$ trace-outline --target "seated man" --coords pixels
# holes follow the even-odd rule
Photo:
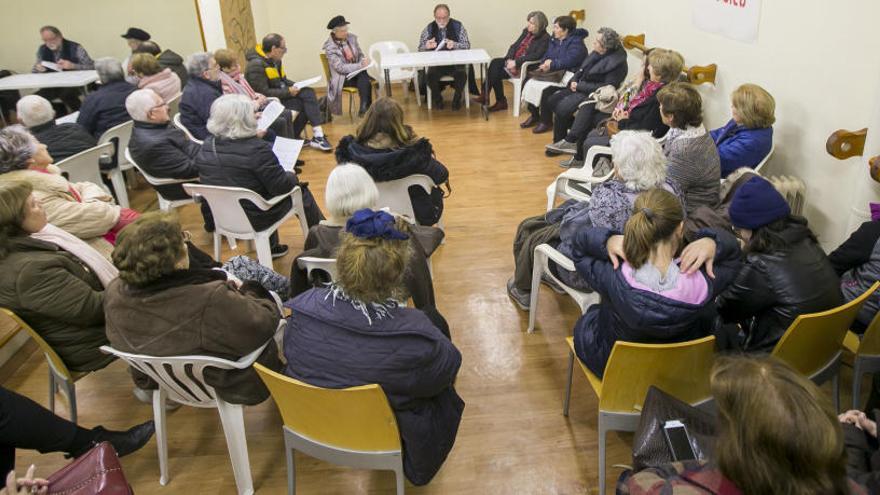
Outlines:
[[[55,111],[48,100],[38,95],[28,95],[18,101],[16,107],[17,116],[21,122],[39,141],[47,146],[47,150],[56,162],[60,161],[97,145],[97,139],[76,123],[55,124]]]
[[[204,52],[194,54],[188,57],[186,65],[189,76],[189,84],[185,87],[179,103],[180,121],[196,139],[205,140],[209,133],[206,127],[212,103],[223,94],[221,84],[219,80],[219,67],[211,53]]]
[[[182,57],[174,51],[167,49],[162,51],[159,45],[153,40],[141,42],[138,47],[133,50],[132,55],[139,53],[148,53],[156,57],[159,63],[161,68],[170,68],[180,79],[182,87],[186,85],[188,78],[188,73],[184,65],[184,61]]]
[[[324,120],[314,90],[310,88],[297,88],[294,82],[288,79],[282,65],[282,59],[287,50],[285,39],[280,34],[272,33],[265,36],[260,44],[246,53],[247,63],[245,77],[253,90],[266,96],[278,98],[286,108],[300,113],[294,123],[294,128],[297,135],[301,132],[306,122],[311,123],[314,137],[307,143],[313,148],[328,152],[332,150],[332,146],[326,138],[322,126]]]
[[[89,70],[94,68],[94,63],[85,49],[79,44],[73,41],[65,39],[57,27],[46,25],[39,30],[43,43],[38,49],[32,72],[45,72],[54,70],[46,67],[43,62],[56,64],[60,70]],[[79,88],[42,88],[37,94],[49,100],[57,98],[61,99],[71,112],[78,110],[81,105],[79,97],[80,93]]]
[[[439,4],[434,9],[434,21],[427,25],[420,35],[418,50],[422,51],[470,49],[470,44],[467,31],[461,22],[451,18],[449,7],[444,4]],[[443,109],[440,80],[443,77],[450,76],[454,78],[454,95],[452,109],[457,110],[461,108],[463,98],[462,93],[467,77],[467,68],[463,65],[432,67],[427,72],[427,85],[431,89],[434,108]]]
[[[125,107],[125,99],[137,88],[125,81],[125,74],[119,61],[113,58],[107,57],[96,60],[95,66],[99,79],[100,84],[97,90],[88,95],[82,105],[76,122],[98,139],[106,130],[130,120]]]

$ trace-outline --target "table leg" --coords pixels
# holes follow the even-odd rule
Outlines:
[[[391,97],[392,95],[391,88],[390,73],[390,69],[384,69],[385,84],[385,88],[386,96]]]
[[[488,90],[483,92],[483,103],[481,106],[481,111],[486,121],[490,120],[489,119],[488,102]],[[485,63],[481,63],[480,66],[481,75],[480,73],[480,79],[485,89],[486,87],[485,78],[485,74],[487,74],[488,70]]]

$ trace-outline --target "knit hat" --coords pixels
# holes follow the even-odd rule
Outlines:
[[[786,201],[770,182],[758,175],[749,180],[737,190],[729,207],[729,214],[732,224],[736,227],[754,230],[790,215],[791,209]]]
[[[142,41],[146,41],[150,40],[150,34],[143,30],[135,27],[129,27],[127,32],[121,35],[122,38],[129,39],[133,39]]]

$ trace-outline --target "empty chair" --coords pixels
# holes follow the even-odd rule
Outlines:
[[[376,70],[367,69],[378,82],[380,92],[384,90],[385,80],[384,70],[382,68],[382,61],[383,57],[390,54],[403,53],[408,53],[411,51],[404,42],[398,41],[382,41],[371,44],[368,50],[369,58],[376,63]],[[415,89],[417,102],[420,107],[421,103],[419,84],[415,81],[417,70],[410,68],[406,69],[396,68],[390,70],[389,77],[391,83],[399,82],[403,82],[404,96],[408,96],[408,87],[411,82]]]
[[[113,154],[114,148],[112,143],[107,142],[81,152],[66,159],[60,161],[55,164],[62,172],[66,173],[70,182],[88,182],[97,185],[110,192],[102,180],[100,165],[100,157]]]
[[[124,171],[132,169],[132,164],[126,161],[122,151],[128,148],[128,144],[130,139],[133,125],[133,121],[128,121],[111,128],[105,131],[100,137],[98,141],[98,145],[113,142],[115,147],[112,155],[116,161],[116,166],[108,171],[107,174],[112,183],[118,204],[124,208],[129,208],[129,203],[124,176]]]
[[[158,186],[176,184],[182,184],[192,182],[197,180],[197,178],[189,179],[165,179],[153,177],[144,171],[131,157],[129,149],[125,148],[125,158],[134,168],[140,172],[151,186]],[[195,202],[193,198],[186,199],[170,200],[163,197],[157,190],[156,193],[160,210],[167,211]]]
[[[466,80],[464,87],[464,100],[466,108],[469,109],[470,107],[470,90],[468,84]],[[429,84],[426,86],[427,90],[427,99],[426,97],[428,111],[432,109],[432,91]],[[440,82],[454,82],[454,78],[451,76],[444,76],[440,78]],[[430,68],[426,67],[425,70],[425,76],[427,80],[427,75]]]

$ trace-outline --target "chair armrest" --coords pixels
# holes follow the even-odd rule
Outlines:
[[[257,198],[247,199],[252,202],[259,208],[264,211],[269,209],[289,197],[294,196],[298,192],[302,190],[298,184],[288,192],[274,197],[267,200],[256,194]],[[301,198],[301,191],[300,196]]]
[[[600,155],[605,156],[612,157],[612,152],[610,146],[605,146],[593,145],[589,150],[585,158],[584,165],[585,169],[588,165],[591,170],[596,157]]]
[[[523,63],[520,67],[520,71],[518,79],[521,84],[523,83],[527,74],[529,67],[540,64],[538,61],[528,61]]]
[[[274,335],[273,338],[267,341],[255,350],[236,361],[229,361],[228,364],[234,369],[245,369],[251,366],[264,351],[270,342],[274,341]]]
[[[542,244],[538,246],[534,250],[536,261],[539,255],[553,261],[561,267],[569,271],[575,271],[576,269],[573,261],[549,245],[547,244]]]

